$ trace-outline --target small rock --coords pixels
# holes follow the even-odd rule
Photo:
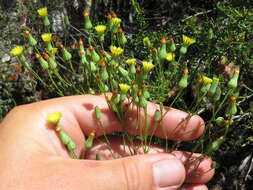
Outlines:
[[[1,57],[1,62],[4,63],[10,61],[11,58],[9,54],[4,54],[2,58]]]

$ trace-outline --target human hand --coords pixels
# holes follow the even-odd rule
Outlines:
[[[50,124],[46,120],[48,113],[61,112],[63,116],[60,122],[64,131],[69,134],[77,146],[77,153],[79,157],[82,153],[84,139],[95,129],[96,135],[101,136],[103,133],[96,124],[96,119],[94,116],[94,107],[99,106],[103,112],[102,122],[107,134],[121,129],[117,120],[107,106],[105,99],[101,96],[86,95],[76,96],[64,97],[16,107],[8,114],[0,124],[0,148],[1,152],[0,161],[0,189],[13,190],[77,190],[81,189],[94,190],[172,190],[176,189],[197,190],[203,190],[208,189],[204,184],[210,180],[214,173],[214,169],[211,169],[211,159],[205,158],[200,161],[196,170],[197,175],[192,175],[194,164],[188,167],[183,164],[189,154],[185,152],[176,151],[171,154],[161,153],[161,148],[152,146],[151,149],[152,154],[138,155],[111,160],[101,161],[91,160],[97,152],[105,159],[112,159],[107,155],[108,150],[104,150],[102,145],[98,140],[90,150],[86,151],[85,158],[76,160],[70,158],[68,153]],[[194,139],[200,136],[204,130],[203,120],[197,116],[193,116],[188,122],[184,122],[175,133],[172,133],[174,129],[181,120],[188,115],[180,110],[171,109],[163,120],[163,124],[154,135],[163,137],[163,131],[167,131],[168,134],[173,134],[170,138],[174,140],[178,139],[186,141]],[[111,139],[112,152],[120,156],[127,153],[120,150],[123,144],[119,139]],[[157,106],[150,103],[148,106],[148,114],[151,119]],[[198,154],[194,154],[193,157],[198,157]]]

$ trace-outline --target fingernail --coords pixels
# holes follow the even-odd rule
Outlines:
[[[181,162],[178,160],[174,158],[170,159],[165,159],[158,161],[153,164],[153,172],[154,182],[157,187],[157,189],[162,190],[171,190],[176,189],[181,186],[185,178],[185,170]]]

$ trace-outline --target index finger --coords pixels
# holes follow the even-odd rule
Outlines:
[[[113,132],[122,132],[123,128],[119,121],[115,116],[108,106],[107,102],[103,96],[91,95],[78,95],[47,100],[36,104],[40,109],[43,113],[45,118],[48,113],[57,112],[63,112],[63,117],[61,122],[66,129],[65,123],[70,126],[70,121],[66,121],[64,118],[64,113],[68,114],[71,113],[77,121],[74,125],[79,125],[84,134],[88,136],[92,131],[96,131],[96,135],[99,136],[103,135],[104,133],[109,134]],[[196,115],[191,116],[187,113],[179,110],[166,107],[164,107],[164,111],[167,111],[167,114],[163,117],[162,121],[156,127],[154,132],[154,116],[155,112],[159,107],[158,105],[153,103],[149,103],[147,107],[147,120],[149,123],[149,130],[147,130],[148,134],[151,135],[153,134],[161,138],[165,138],[166,137],[173,140],[179,140],[186,141],[194,139],[199,137],[203,133],[204,127],[204,122],[202,118]],[[143,127],[141,124],[137,130],[135,122],[137,115],[137,109],[131,108],[125,110],[126,127],[125,127],[128,132],[137,135],[143,132]],[[97,118],[95,116],[95,110],[96,105],[102,110],[101,122],[103,126],[99,126]],[[143,112],[140,116],[143,117]]]

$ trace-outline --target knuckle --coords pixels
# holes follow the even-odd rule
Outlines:
[[[144,180],[147,176],[145,177],[143,177],[144,173],[144,171],[142,171],[142,167],[140,167],[142,164],[140,160],[139,159],[129,160],[132,158],[125,158],[127,159],[122,159],[122,164],[124,175],[124,182],[126,185],[126,190],[141,190],[146,189],[146,190],[150,189],[151,185],[149,185],[149,182]]]

